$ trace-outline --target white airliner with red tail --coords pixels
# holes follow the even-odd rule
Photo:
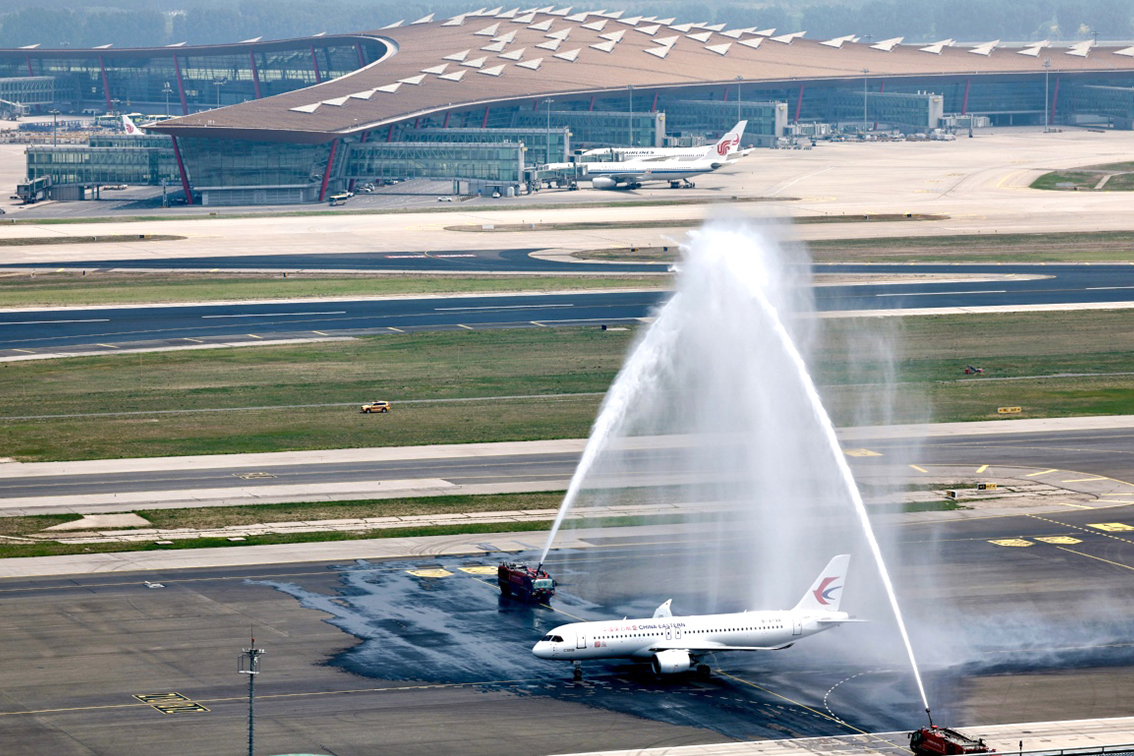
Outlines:
[[[839,606],[849,566],[849,554],[834,557],[794,608],[786,611],[749,611],[738,613],[676,617],[672,615],[670,599],[657,608],[652,618],[572,623],[557,627],[535,644],[533,654],[540,658],[575,662],[575,679],[581,678],[580,661],[610,659],[649,660],[655,673],[661,675],[685,672],[696,667],[698,672],[706,675],[710,669],[699,661],[706,654],[727,651],[769,651],[786,649],[802,638],[819,633],[843,623],[859,621],[840,611]]]
[[[629,147],[622,148],[614,147],[593,149],[582,153],[582,157],[604,157],[617,158],[622,161],[649,160],[678,160],[691,161],[707,159],[723,159],[742,156],[739,146],[747,125],[747,120],[741,120],[713,145],[687,148]]]

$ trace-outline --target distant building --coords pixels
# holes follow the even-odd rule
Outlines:
[[[568,11],[473,12],[446,19],[424,18],[367,33],[227,45],[127,50],[0,50],[0,93],[7,79],[48,77],[53,85],[53,107],[98,111],[136,110],[181,115],[149,127],[170,139],[155,146],[89,147],[92,163],[111,166],[120,154],[124,172],[152,183],[168,177],[170,165],[189,201],[213,205],[323,200],[359,181],[417,176],[460,179],[483,190],[517,188],[538,177],[541,163],[560,162],[575,149],[599,146],[654,145],[715,139],[741,118],[749,120],[745,145],[774,146],[789,134],[883,129],[914,133],[987,122],[995,125],[1092,122],[1120,129],[1134,125],[1134,48],[1095,47],[1086,42],[1067,47],[935,44],[904,46],[899,38],[870,44],[851,37],[810,41],[800,33],[704,26],[660,18]],[[61,186],[80,174],[53,167],[79,160],[76,151],[41,147],[29,151],[29,176],[50,173]],[[160,150],[145,169],[139,156],[110,150]]]

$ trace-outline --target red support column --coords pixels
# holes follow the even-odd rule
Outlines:
[[[589,106],[588,111],[593,111],[594,109],[595,104],[596,100],[596,95],[592,95]]]
[[[31,57],[29,54],[26,59],[28,74],[30,76],[34,76]]]
[[[539,107],[539,100],[537,100],[533,102],[533,111],[539,112],[538,111]]]
[[[112,110],[112,105],[107,76],[103,58],[101,55],[97,57],[100,65],[101,79],[104,90],[105,99],[108,112]]]
[[[394,126],[392,123],[389,127],[387,138],[386,142],[391,142],[394,131]]]
[[[802,83],[799,90],[795,112],[794,122],[798,123],[800,116],[804,89],[804,85]]]
[[[360,43],[356,43],[355,47],[357,54],[360,68],[366,66],[364,55]]]
[[[185,89],[183,83],[183,79],[179,63],[178,56],[174,54],[173,58],[180,100],[184,116],[189,114]]]
[[[659,96],[659,92],[655,92],[650,112],[657,112],[657,105]]]
[[[1049,124],[1054,124],[1056,112],[1058,94],[1059,92],[1060,77],[1057,76],[1052,97],[1050,108]]]
[[[316,50],[312,44],[310,47],[316,84],[322,83],[322,77],[317,58]]]
[[[189,206],[193,205],[193,201],[191,188],[188,176],[186,172],[176,136],[171,136],[176,162],[179,172],[183,189],[186,197],[186,204]]]
[[[446,111],[444,120],[442,128],[448,128],[448,125],[450,117],[450,111]]]
[[[966,79],[966,85],[963,100],[961,111],[961,115],[967,115],[967,105],[969,98],[971,79]]]
[[[486,107],[484,116],[481,127],[482,129],[487,127],[490,111],[490,107]]]
[[[332,140],[328,161],[324,173],[318,199],[320,202],[324,201],[333,164],[338,140]]]
[[[254,86],[255,98],[260,99],[262,95],[261,94],[260,80],[258,74],[258,68],[255,59],[255,53],[251,51],[249,53],[251,65],[251,70]]]
[[[729,89],[726,85],[726,87],[724,87],[723,98],[723,102],[728,102],[729,93]]]

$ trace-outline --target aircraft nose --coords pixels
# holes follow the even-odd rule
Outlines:
[[[544,641],[538,641],[532,649],[532,653],[538,658],[545,659],[551,658],[552,651],[550,642]]]

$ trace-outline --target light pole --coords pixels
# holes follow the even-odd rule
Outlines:
[[[869,69],[863,68],[862,73],[864,74],[863,107],[863,137],[865,138],[867,131],[868,110],[867,106],[868,88],[868,79]]]
[[[248,756],[254,756],[254,684],[255,678],[259,673],[259,657],[265,653],[264,649],[256,648],[254,638],[252,636],[250,646],[244,649],[239,659],[238,672],[248,675],[249,687],[248,749]]]
[[[220,106],[220,95],[221,87],[226,83],[224,79],[218,79],[213,82],[216,88],[216,106],[219,110]]]
[[[1045,126],[1044,133],[1051,131],[1049,127],[1050,109],[1048,97],[1049,89],[1049,78],[1051,62],[1050,57],[1045,57],[1043,64],[1045,71],[1045,94],[1043,106],[1044,110],[1044,122]]]
[[[633,86],[632,84],[628,86],[629,114],[628,139],[630,148],[634,146],[633,129]]]
[[[550,166],[551,160],[550,126],[551,104],[555,101],[551,98],[548,98],[543,101],[547,108],[547,120],[546,143],[546,153],[547,151],[546,163]]]
[[[166,81],[162,90],[165,95],[166,112],[166,116],[169,117],[170,113],[169,98],[172,91],[170,84],[170,82]]]
[[[51,112],[53,116],[53,127],[52,131],[53,143],[53,148],[57,146],[57,116],[61,112],[54,108]]]

